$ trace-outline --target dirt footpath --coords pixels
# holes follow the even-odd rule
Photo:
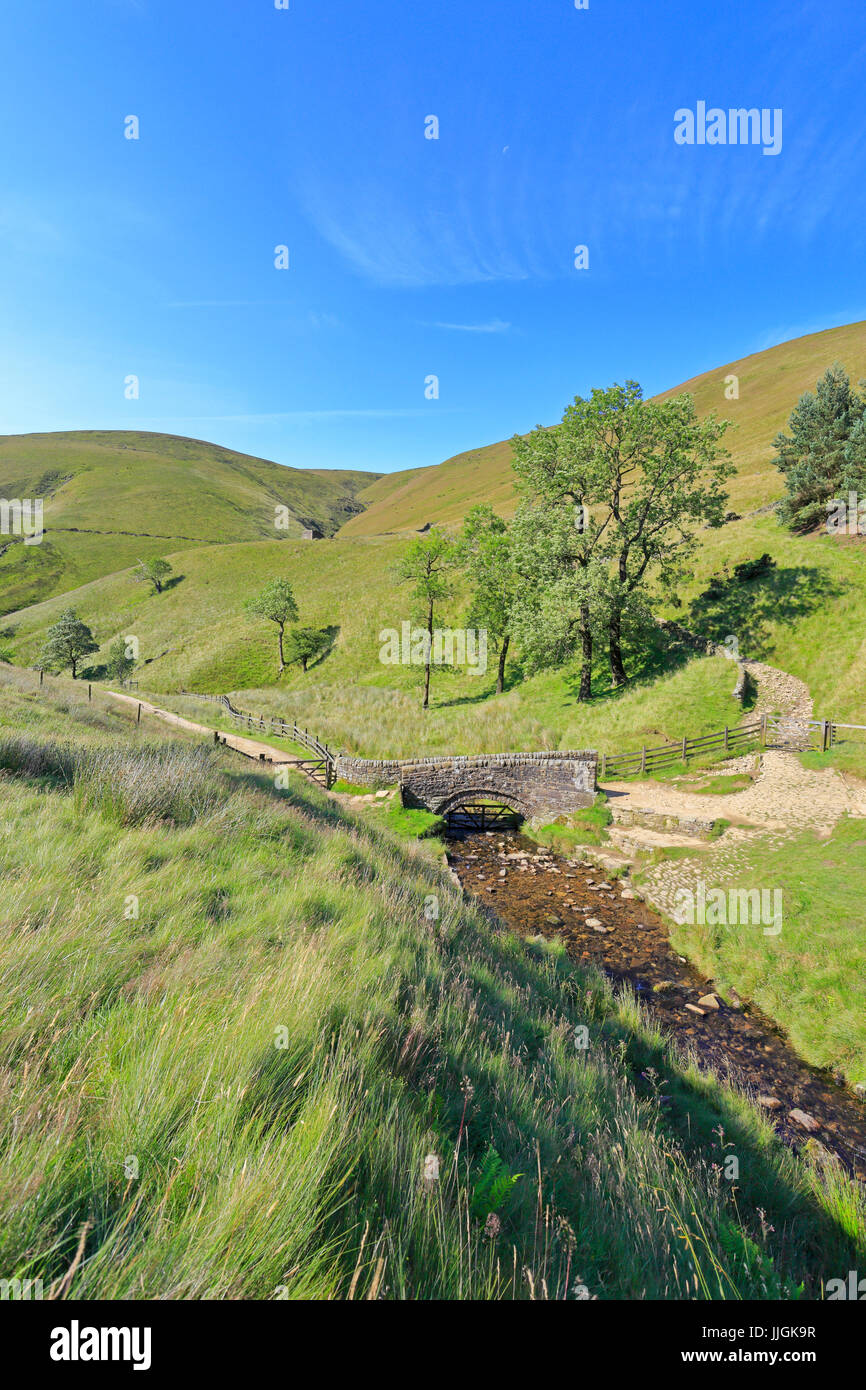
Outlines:
[[[213,738],[214,732],[218,732],[221,743],[251,758],[272,764],[289,765],[297,763],[298,759],[289,757],[286,753],[266,743],[213,729],[191,721],[171,711],[161,709],[143,700],[118,692],[108,690],[105,693],[116,699],[134,706],[140,705],[143,712],[160,719],[165,723]]]

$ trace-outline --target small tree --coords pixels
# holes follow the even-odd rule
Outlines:
[[[329,640],[327,632],[308,628],[293,628],[290,633],[286,644],[285,655],[286,665],[300,664],[306,674],[309,662],[319,656],[325,649]]]
[[[58,671],[71,666],[72,679],[76,678],[78,661],[84,656],[97,651],[98,646],[89,627],[78,619],[75,609],[69,609],[62,613],[57,623],[49,627],[39,660],[43,669]]]
[[[286,667],[286,661],[284,651],[284,636],[286,624],[298,618],[298,609],[291,586],[287,580],[276,578],[269,581],[257,596],[247,602],[247,611],[253,615],[275,623],[278,629],[279,666],[278,675],[282,674]]]
[[[137,569],[133,571],[133,578],[137,582],[152,584],[154,593],[161,593],[165,586],[166,579],[173,571],[169,562],[161,558],[152,558],[147,560],[139,560]]]
[[[110,645],[106,667],[106,673],[108,677],[121,683],[129,679],[136,665],[135,659],[127,655],[127,647],[123,638],[119,637]]]
[[[462,561],[474,589],[467,621],[468,625],[486,630],[494,648],[498,652],[497,695],[503,692],[506,660],[511,640],[512,611],[517,595],[520,580],[516,569],[512,536],[507,523],[486,504],[479,504],[471,509],[465,517],[460,552]]]
[[[428,638],[425,655],[425,677],[422,709],[429,708],[429,700],[434,620],[434,605],[451,594],[451,574],[458,561],[458,551],[453,540],[440,530],[432,530],[428,536],[413,539],[393,571],[399,581],[413,583],[412,595],[423,611]]]

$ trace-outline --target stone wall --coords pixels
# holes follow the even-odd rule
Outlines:
[[[592,804],[597,790],[597,752],[581,751],[442,757],[433,757],[411,760],[368,760],[340,757],[336,766],[338,779],[378,788],[399,781],[404,805],[443,814],[462,800],[499,796],[527,819],[565,814]]]
[[[392,786],[400,781],[401,760],[373,760],[340,755],[335,761],[335,772],[337,779],[353,784],[375,788]]]

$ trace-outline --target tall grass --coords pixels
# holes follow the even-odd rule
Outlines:
[[[95,811],[124,826],[165,819],[184,825],[202,816],[219,803],[226,790],[217,777],[213,756],[208,749],[168,743],[149,746],[92,748],[53,741],[43,742],[25,734],[0,735],[0,770],[30,778],[51,778],[74,792],[74,805],[79,813]]]
[[[804,1167],[774,1142],[769,1127],[744,1098],[680,1060],[628,999],[616,1000],[604,979],[578,969],[559,951],[526,945],[466,904],[430,854],[347,818],[315,788],[296,787],[279,798],[257,773],[232,773],[186,824],[162,815],[120,824],[103,814],[105,777],[128,756],[122,748],[100,761],[99,792],[75,802],[57,782],[10,776],[2,800],[0,935],[0,1119],[2,1130],[0,1267],[5,1277],[41,1277],[56,1296],[107,1298],[577,1298],[790,1297],[801,1283],[807,1292],[866,1257],[863,1198],[845,1177]],[[474,1212],[492,1146],[505,1173],[520,1176],[485,1220]],[[719,1124],[742,1159],[736,1193],[721,1177]],[[574,1046],[578,1027],[589,1029],[589,1049]],[[439,1177],[425,1178],[429,1156],[439,1159]]]

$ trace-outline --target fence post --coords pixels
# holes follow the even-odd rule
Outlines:
[[[826,752],[830,746],[829,739],[829,725],[827,719],[821,721],[821,730],[822,752]]]
[[[603,780],[606,775],[606,753],[602,752],[601,759],[601,773]]]
[[[682,742],[682,760],[684,763],[687,761],[688,749],[688,741],[686,736],[684,736]]]
[[[92,701],[92,685],[90,682],[88,685],[88,702]]]
[[[39,676],[39,684],[41,689],[43,684],[44,674],[44,670],[40,669]]]
[[[726,752],[729,751],[729,731],[728,726],[725,726],[724,733],[724,748]]]
[[[761,722],[760,737],[762,746],[766,747],[767,739],[767,714],[763,713],[761,716]]]
[[[140,701],[137,708],[137,718],[136,722],[140,724],[142,706]]]
[[[642,746],[641,763],[641,773],[644,774],[646,773],[646,757],[647,751],[646,746]]]

